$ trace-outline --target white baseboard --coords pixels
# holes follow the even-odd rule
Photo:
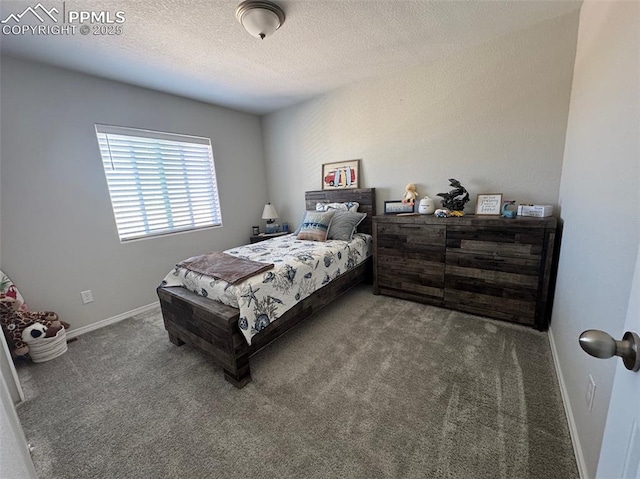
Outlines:
[[[567,388],[559,361],[555,342],[551,327],[548,331],[548,336],[550,345],[555,368],[558,379],[560,389],[563,403],[568,423],[571,438],[580,478],[585,479],[589,478],[588,472],[581,446],[574,417],[569,399]]]
[[[158,301],[115,316],[102,320],[96,322],[89,325],[68,330],[66,335],[68,339],[71,339],[91,331],[110,325],[139,314],[144,313],[160,306]]]

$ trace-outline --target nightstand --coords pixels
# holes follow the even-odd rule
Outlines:
[[[278,232],[276,233],[269,234],[263,233],[258,234],[260,235],[252,235],[250,238],[250,242],[251,244],[267,240],[272,238],[289,234],[289,232]]]

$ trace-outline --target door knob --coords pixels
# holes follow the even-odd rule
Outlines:
[[[597,358],[609,358],[615,356],[619,356],[623,361],[625,367],[630,370],[636,372],[640,370],[640,355],[637,350],[640,346],[640,337],[637,333],[628,331],[624,333],[622,340],[618,341],[611,337],[608,333],[598,330],[587,330],[582,333],[579,338],[580,345],[586,353]]]

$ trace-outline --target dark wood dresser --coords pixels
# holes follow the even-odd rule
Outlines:
[[[384,294],[532,326],[540,330],[546,329],[550,320],[552,297],[551,287],[554,251],[556,243],[557,220],[553,217],[540,218],[520,217],[514,219],[469,215],[459,218],[438,218],[432,215],[406,216],[374,216],[374,294]]]

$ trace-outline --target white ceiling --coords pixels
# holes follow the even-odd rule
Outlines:
[[[123,34],[108,36],[76,35],[0,35],[1,53],[34,60],[253,113],[263,114],[288,106],[351,83],[396,72],[433,61],[439,57],[578,9],[581,0],[476,0],[472,1],[384,0],[278,0],[286,15],[284,25],[272,36],[262,41],[249,35],[235,19],[235,10],[240,1],[212,0],[158,0],[154,1],[118,0],[49,1],[40,0],[45,9],[55,7],[60,11],[124,12],[126,21],[122,26]],[[38,0],[30,2],[3,0],[0,4],[0,21],[38,4]],[[21,24],[41,25],[31,14],[22,17]],[[16,25],[11,18],[5,25]]]

